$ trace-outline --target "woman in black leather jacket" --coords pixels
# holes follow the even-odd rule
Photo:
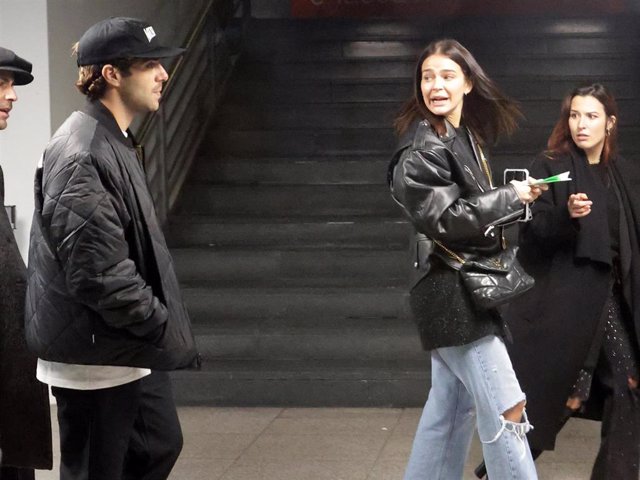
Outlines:
[[[496,310],[482,311],[476,308],[460,281],[459,272],[450,266],[450,251],[463,258],[494,253],[503,248],[502,225],[522,216],[523,204],[533,202],[541,192],[540,188],[516,181],[500,187],[494,186],[482,145],[494,142],[500,134],[510,133],[515,129],[519,111],[513,102],[502,94],[466,49],[455,40],[440,40],[430,44],[418,58],[415,75],[415,97],[406,104],[395,125],[403,141],[391,164],[389,173],[393,198],[401,205],[416,229],[414,275],[410,296],[410,304],[424,348],[431,351],[432,385],[416,435],[404,480],[461,479],[473,432],[477,425],[490,478],[501,479],[537,479],[525,435],[530,428],[524,409],[525,397],[514,374],[502,337],[506,334],[504,324]],[[408,132],[419,121],[412,138]]]

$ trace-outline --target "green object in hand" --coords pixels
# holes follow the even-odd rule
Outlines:
[[[568,181],[573,180],[569,176],[570,172],[568,171],[562,173],[542,179],[537,179],[534,181],[530,181],[530,185],[548,184],[552,183]]]

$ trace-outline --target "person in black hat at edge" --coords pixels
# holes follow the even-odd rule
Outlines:
[[[35,474],[34,469],[52,469],[52,449],[49,399],[47,386],[36,379],[36,356],[29,352],[25,341],[23,317],[26,288],[26,269],[15,240],[12,225],[3,207],[0,216],[0,263],[2,270],[0,277],[0,448],[3,457],[0,475],[1,480],[34,480]],[[14,87],[30,84],[33,80],[31,63],[20,57],[10,50],[0,47],[0,131],[7,128],[11,110],[18,98]],[[4,206],[4,177],[0,166],[0,206]]]
[[[25,326],[28,345],[38,356],[37,378],[50,385],[57,402],[61,457],[60,480],[160,480],[168,478],[182,448],[183,439],[167,371],[200,365],[189,318],[182,300],[173,265],[146,183],[142,159],[128,128],[136,116],[158,110],[163,84],[169,78],[159,59],[181,55],[184,49],[160,46],[153,26],[138,19],[118,17],[106,19],[90,27],[74,47],[80,72],[76,86],[88,99],[83,109],[72,113],[49,141],[36,172],[35,209],[30,241]]]

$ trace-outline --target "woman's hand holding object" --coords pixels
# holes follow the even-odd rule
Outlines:
[[[544,191],[548,190],[548,185],[544,184],[536,184],[532,185],[529,183],[534,183],[535,179],[530,178],[529,181],[523,181],[513,180],[510,182],[515,188],[519,198],[523,203],[531,203],[535,201],[542,193]]]

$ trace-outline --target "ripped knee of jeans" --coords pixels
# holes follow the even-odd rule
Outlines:
[[[526,438],[526,434],[535,428],[530,424],[525,409],[522,410],[522,422],[515,422],[508,420],[502,415],[498,416],[501,423],[501,427],[493,439],[485,441],[481,439],[482,444],[489,444],[497,442],[503,434],[515,435],[521,447],[521,459],[525,457],[527,452]]]

